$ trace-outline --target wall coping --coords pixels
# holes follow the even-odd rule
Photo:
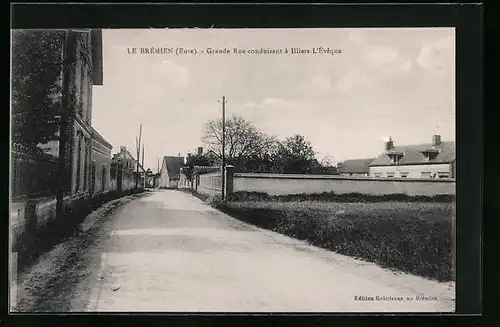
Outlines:
[[[253,178],[257,179],[261,178],[266,179],[278,179],[321,180],[339,180],[362,181],[372,181],[395,182],[420,182],[443,183],[455,183],[456,180],[452,178],[407,178],[395,177],[391,178],[375,177],[337,176],[339,175],[320,175],[298,174],[283,174],[261,173],[234,173],[234,178]]]
[[[222,176],[221,172],[211,172],[209,173],[199,174],[200,177],[205,176]]]
[[[200,187],[199,185],[199,189],[204,189],[208,190],[221,192],[221,190],[222,189],[213,187],[207,186],[202,186]]]

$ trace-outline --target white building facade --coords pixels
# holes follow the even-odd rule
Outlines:
[[[381,178],[456,178],[455,142],[442,142],[440,135],[434,135],[430,144],[394,146],[391,139],[386,145],[386,151],[369,164],[369,173],[370,177]]]

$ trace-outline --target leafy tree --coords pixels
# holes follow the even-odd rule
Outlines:
[[[315,158],[315,153],[311,144],[301,135],[297,134],[293,136],[286,138],[286,140],[280,144],[280,146],[275,156],[275,171],[279,173],[312,173],[313,166],[319,164]]]
[[[267,135],[258,129],[249,121],[240,116],[234,115],[226,121],[225,128],[226,132],[225,137],[225,158],[228,164],[233,164],[240,172],[248,163],[248,162],[257,158],[262,158],[274,142],[274,138]],[[218,119],[210,121],[206,124],[204,133],[202,140],[209,150],[213,150],[221,159],[222,155],[222,119]]]
[[[332,167],[334,166],[334,162],[333,158],[329,155],[327,155],[323,157],[320,162],[320,165],[324,167]]]
[[[60,99],[62,84],[62,77],[61,73],[63,61],[62,47],[65,32],[57,31],[39,31],[17,30],[12,33],[12,138],[14,143],[33,148],[40,143],[44,144],[57,138],[57,134],[59,130],[60,108]]]

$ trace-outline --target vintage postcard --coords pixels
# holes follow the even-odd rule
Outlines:
[[[10,303],[12,312],[324,312],[328,313],[405,312],[450,313],[455,311],[455,233],[456,201],[455,86],[455,28],[218,29],[116,29],[12,30],[11,127]]]

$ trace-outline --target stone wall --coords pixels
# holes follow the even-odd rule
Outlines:
[[[135,188],[135,182],[136,184],[135,175],[137,175],[133,172],[126,170],[124,170],[122,176],[122,191],[126,191]],[[140,187],[142,185],[140,179],[138,185]]]
[[[23,233],[25,232],[26,226],[26,215],[27,197],[18,197],[20,198],[13,199],[10,204],[10,229],[11,233],[10,235],[10,239],[12,243],[12,246],[15,246]]]
[[[18,198],[12,201],[11,202],[11,228],[12,232],[11,237],[11,243],[14,249],[25,233],[33,233],[37,230],[43,228],[48,224],[56,220],[57,200],[55,195],[37,198]],[[81,197],[73,197],[66,195],[63,200],[65,209],[69,209]]]

